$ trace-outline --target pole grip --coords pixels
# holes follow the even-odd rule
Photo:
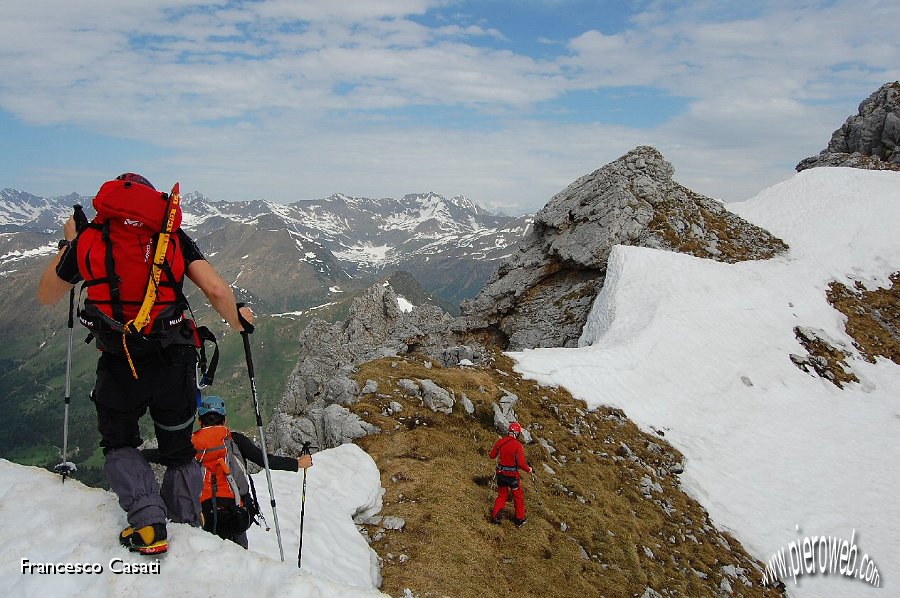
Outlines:
[[[89,222],[80,204],[73,205],[73,217],[76,227],[76,232],[79,233],[83,231],[88,226]]]
[[[248,333],[242,330],[241,334],[243,342],[246,362],[248,371],[248,374],[255,393],[255,377],[254,368]]]
[[[69,294],[69,305],[67,322],[67,326],[70,331],[74,328],[74,312],[75,292],[75,288],[71,287]]]
[[[253,325],[245,319],[239,310],[247,304],[243,302],[236,303],[236,307],[238,319],[244,330],[248,334],[252,334],[255,329],[254,325]]]

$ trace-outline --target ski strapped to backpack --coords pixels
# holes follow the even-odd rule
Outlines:
[[[158,192],[150,186],[119,178],[103,185],[93,201],[97,216],[79,236],[77,245],[79,270],[84,276],[88,297],[78,315],[80,322],[92,332],[86,342],[96,337],[99,349],[125,355],[134,378],[139,378],[132,355],[156,351],[171,344],[187,344],[200,348],[202,371],[196,379],[200,387],[211,384],[218,359],[218,346],[207,370],[204,341],[216,342],[215,336],[205,327],[198,328],[183,313],[191,308],[182,291],[186,266],[178,233],[182,218],[179,183],[175,183],[170,194]]]

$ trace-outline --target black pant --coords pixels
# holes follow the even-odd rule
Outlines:
[[[251,516],[246,508],[237,506],[234,499],[221,497],[215,500],[209,499],[200,503],[204,517],[203,529],[224,539],[233,541],[246,549],[248,548],[248,541],[246,533],[251,524]],[[217,506],[213,507],[214,501]]]
[[[139,378],[134,378],[126,357],[104,352],[98,361],[97,380],[93,395],[104,454],[116,448],[137,447],[142,443],[138,422],[148,409],[153,420],[159,445],[160,463],[166,466],[175,466],[190,462],[195,453],[191,439],[192,429],[198,401],[199,391],[196,386],[196,351],[193,346],[172,345],[156,353],[132,359]]]

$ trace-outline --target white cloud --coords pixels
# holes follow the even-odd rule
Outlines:
[[[565,55],[546,60],[515,51],[502,22],[468,16],[430,28],[413,18],[447,2],[423,0],[389,0],[352,2],[271,0],[222,7],[213,3],[169,1],[123,5],[117,1],[4,3],[0,11],[0,106],[28,124],[71,124],[96,133],[159,143],[172,154],[150,168],[185,173],[209,196],[236,199],[262,196],[283,201],[338,192],[377,196],[437,188],[448,194],[462,193],[480,201],[535,209],[577,176],[595,169],[641,142],[658,146],[673,162],[680,180],[702,192],[728,199],[743,199],[762,186],[790,175],[792,164],[819,150],[859,101],[885,81],[900,78],[900,55],[895,32],[900,6],[886,1],[789,3],[771,2],[724,8],[720,2],[652,2],[623,30],[611,35],[588,29],[570,38]],[[657,94],[688,98],[685,111],[654,127],[635,129],[598,123],[564,124],[532,119],[534,106],[577,90],[608,90],[623,86],[647,86]],[[489,123],[488,129],[405,118],[402,109],[411,105],[472,112]]]

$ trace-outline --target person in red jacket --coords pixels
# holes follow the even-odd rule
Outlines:
[[[525,513],[523,491],[520,480],[519,469],[533,474],[533,468],[529,466],[525,458],[523,446],[518,439],[522,429],[519,423],[513,422],[509,424],[507,436],[498,440],[493,447],[489,455],[492,460],[499,457],[496,471],[498,494],[492,513],[491,522],[495,524],[500,524],[500,513],[503,509],[508,498],[509,490],[512,490],[515,513],[514,523],[518,527],[525,523],[527,517]]]

